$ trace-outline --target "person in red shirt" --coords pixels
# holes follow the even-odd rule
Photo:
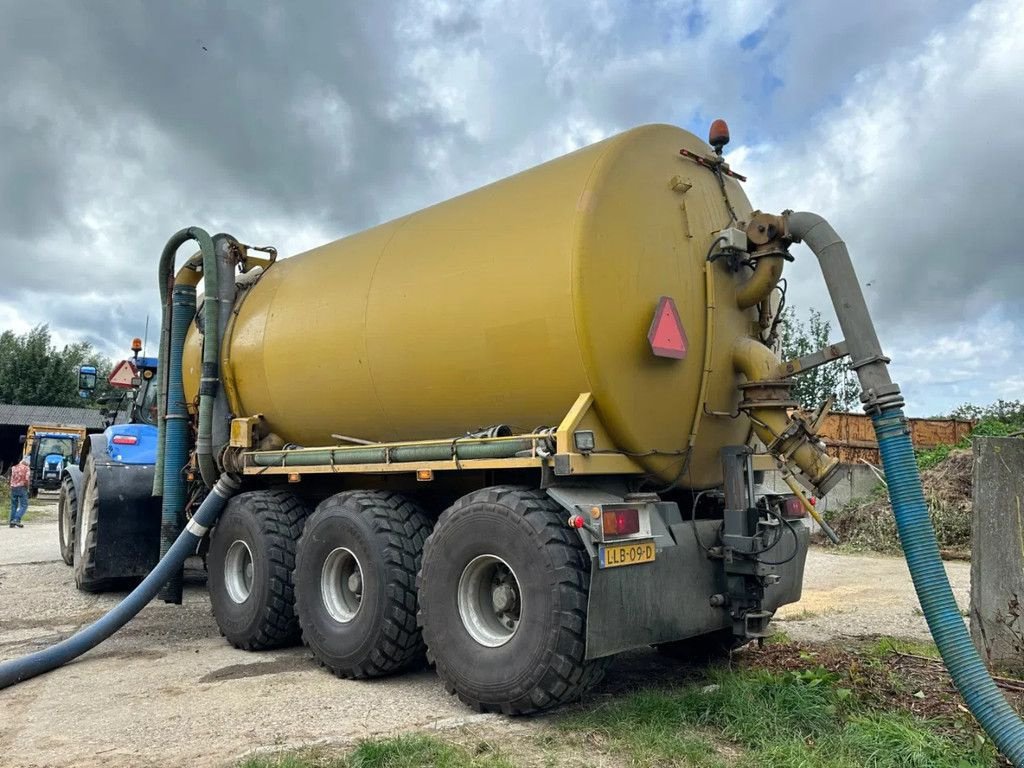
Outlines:
[[[30,467],[30,457],[24,457],[20,462],[12,467],[10,473],[11,509],[9,523],[9,528],[24,528],[21,520],[28,507]]]

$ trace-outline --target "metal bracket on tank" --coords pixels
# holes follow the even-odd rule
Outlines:
[[[762,560],[760,555],[774,548],[770,540],[779,533],[761,519],[761,512],[755,507],[753,453],[749,446],[728,446],[721,449],[724,478],[724,517],[721,538],[721,552],[727,592],[712,597],[712,605],[728,609],[731,617],[734,635],[742,638],[765,637],[771,613],[764,610],[765,586],[778,580],[776,565]]]
[[[617,450],[615,445],[593,407],[595,398],[590,392],[581,394],[555,431],[556,450],[554,457],[554,472],[558,477],[582,474],[641,474],[645,471],[633,459]],[[579,439],[586,435],[586,445],[581,445]]]

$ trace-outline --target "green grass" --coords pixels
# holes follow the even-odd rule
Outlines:
[[[940,445],[930,449],[920,450],[916,452],[917,463],[920,471],[924,471],[937,465],[947,458],[954,448],[954,446],[946,445]]]
[[[421,735],[409,735],[390,739],[362,742],[349,757],[347,768],[479,768],[513,768],[513,764],[498,754],[490,744],[483,742],[478,745],[472,754],[465,748],[444,742],[432,737]]]
[[[869,656],[877,658],[884,658],[896,653],[902,653],[938,659],[941,657],[935,644],[930,642],[922,642],[885,636],[880,638],[872,645],[866,649]]]
[[[938,732],[936,725],[904,714],[869,710],[828,671],[812,668],[801,672],[733,671],[720,670],[711,674],[716,687],[692,686],[672,691],[646,692],[567,719],[562,726],[575,732],[598,734],[611,750],[628,757],[630,764],[641,766],[775,766],[779,768],[899,768],[921,766],[940,768],[979,768],[993,765],[995,756],[990,747],[979,743],[958,744]],[[695,729],[704,734],[715,733],[736,745],[739,755],[729,761],[715,752],[706,741],[703,751],[693,742]]]
[[[268,757],[252,757],[240,764],[240,768],[346,768],[347,762],[345,758],[328,758],[322,757],[316,752],[300,752],[291,754],[285,754]]]
[[[1024,428],[1024,423],[1017,421],[1004,421],[997,418],[988,417],[978,421],[971,433],[963,437],[954,445],[940,445],[933,448],[916,451],[917,462],[919,470],[923,471],[933,467],[945,460],[954,449],[966,449],[971,447],[972,437],[985,436],[1003,437],[1018,433]]]
[[[391,738],[367,740],[362,742],[348,754],[341,756],[330,756],[320,751],[289,753],[276,756],[251,758],[242,763],[240,768],[514,768],[514,764],[502,756],[487,742],[481,742],[471,751],[461,746],[445,742],[431,736],[413,734]]]
[[[559,717],[552,728],[540,725],[536,734],[519,736],[519,744],[509,743],[498,750],[486,741],[469,747],[421,734],[365,741],[342,756],[313,751],[249,759],[240,768],[513,768],[526,749],[535,765],[539,755],[545,766],[559,767],[567,757],[588,757],[596,764],[621,764],[637,768],[685,767],[700,768],[984,768],[997,764],[992,746],[966,729],[959,741],[948,737],[950,723],[925,720],[907,713],[872,708],[853,690],[844,686],[839,676],[823,668],[813,666],[796,671],[712,668],[704,680],[683,687],[638,692],[589,709]],[[880,658],[895,651],[931,655],[935,649],[924,644],[882,637],[866,654]]]

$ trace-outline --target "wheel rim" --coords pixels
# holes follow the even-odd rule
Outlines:
[[[71,533],[71,526],[68,499],[67,501],[66,492],[61,495],[59,506],[61,532],[63,539],[63,543],[66,548],[72,546]]]
[[[464,569],[458,584],[458,605],[460,617],[466,630],[475,641],[487,647],[499,647],[510,641],[517,631],[522,613],[522,594],[516,574],[505,561],[495,555],[485,554],[473,559]]]
[[[91,517],[92,508],[96,491],[96,482],[93,476],[86,484],[84,495],[79,511],[79,534],[77,537],[77,542],[80,556],[84,559],[87,547],[87,541],[92,522]]]
[[[330,616],[339,623],[347,623],[353,620],[360,609],[363,592],[363,573],[358,559],[352,551],[342,546],[333,550],[325,559],[321,574],[321,594],[323,602]]]
[[[254,567],[252,553],[247,543],[242,540],[235,540],[229,547],[226,554],[224,564],[224,579],[226,591],[231,600],[238,604],[244,603],[250,596],[252,589]]]

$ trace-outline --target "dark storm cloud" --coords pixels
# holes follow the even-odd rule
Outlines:
[[[641,122],[674,122],[702,133],[709,118],[725,115],[733,126],[734,147],[746,144],[753,202],[758,207],[813,207],[830,216],[858,249],[859,265],[880,318],[909,339],[953,333],[979,307],[1015,319],[1023,280],[1011,222],[1020,208],[1021,103],[1015,95],[1023,58],[1014,52],[1012,3],[985,3],[967,17],[963,0],[932,0],[898,6],[876,0],[856,4],[763,0],[729,3],[676,0],[577,3],[339,2],[300,3],[0,2],[0,324],[21,327],[48,320],[64,338],[89,338],[115,351],[156,312],[155,262],[166,237],[190,223],[294,252],[488,182]],[[806,307],[821,288],[797,266],[794,294]],[[996,115],[1002,127],[983,149],[977,133],[978,116]]]
[[[386,4],[375,5],[372,13],[359,12],[365,4],[348,2],[290,6],[276,11],[248,4],[199,4],[107,3],[18,5],[4,30],[4,64],[7,79],[32,79],[35,62],[42,58],[61,78],[40,83],[58,110],[77,113],[84,131],[102,131],[110,117],[135,114],[164,132],[178,156],[177,179],[153,179],[153,183],[187,183],[202,199],[206,187],[238,199],[271,203],[282,215],[307,214],[311,199],[334,210],[332,218],[344,228],[363,226],[373,218],[378,202],[399,179],[418,172],[419,137],[459,130],[442,115],[417,105],[416,86],[397,71],[393,30],[397,20]],[[322,135],[299,115],[310,100],[334,100],[353,116],[343,135]],[[121,145],[108,146],[108,162],[117,164]],[[56,155],[75,151],[73,146],[52,146],[46,147]],[[34,158],[41,154],[39,145],[27,148]],[[399,114],[388,114],[401,98]]]

